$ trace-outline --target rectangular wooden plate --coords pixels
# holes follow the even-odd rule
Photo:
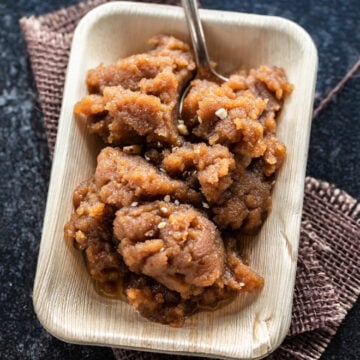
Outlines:
[[[273,193],[273,208],[259,235],[254,240],[245,239],[246,250],[250,257],[252,266],[265,278],[265,286],[259,295],[239,295],[234,302],[214,312],[202,312],[188,319],[184,327],[177,329],[147,321],[125,302],[102,298],[95,292],[85,268],[81,254],[65,243],[62,229],[72,213],[72,192],[79,182],[91,176],[96,164],[96,159],[101,143],[73,120],[73,106],[86,92],[85,81],[86,71],[100,63],[109,64],[119,58],[143,51],[147,48],[147,40],[153,35],[160,33],[170,34],[189,41],[183,10],[179,7],[125,2],[116,2],[100,6],[89,13],[80,23],[74,36],[67,76],[45,216],[33,296],[35,310],[43,326],[53,335],[68,342],[109,346],[182,354],[244,359],[262,358],[281,343],[287,332],[290,324],[306,165],[317,64],[317,51],[308,34],[296,24],[282,18],[206,10],[200,10],[211,58],[217,62],[219,71],[225,73],[241,66],[254,67],[265,64],[283,67],[295,89],[280,115],[278,136],[288,147],[287,159],[279,174]]]

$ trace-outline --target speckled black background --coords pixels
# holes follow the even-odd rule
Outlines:
[[[49,335],[41,326],[35,316],[32,305],[32,291],[51,164],[44,131],[42,114],[37,99],[37,94],[18,20],[21,16],[38,15],[79,2],[76,0],[0,0],[0,205],[0,300],[0,359],[113,359],[111,349],[66,344]],[[360,56],[360,5],[358,0],[339,1],[321,0],[306,1],[266,0],[249,1],[203,0],[202,7],[282,16],[298,22],[311,34],[319,50],[319,66],[316,103],[343,77]],[[360,118],[359,114],[360,96],[360,70],[313,123],[308,166],[308,175],[334,183],[355,197],[360,199]],[[321,360],[337,359],[352,360],[360,359],[360,305],[358,301],[345,320]]]

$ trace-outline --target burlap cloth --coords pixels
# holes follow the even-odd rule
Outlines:
[[[360,236],[360,204],[345,192],[328,183],[307,177],[306,183],[297,273],[291,325],[289,334],[279,349],[268,358],[275,359],[319,359],[341,322],[358,297],[360,290],[359,268],[360,250],[359,242]],[[81,17],[93,8],[107,0],[92,0],[37,18],[24,18],[20,21],[25,37],[38,90],[40,103],[43,111],[50,153],[52,154],[56,137],[58,116],[60,112],[64,80],[73,31]],[[165,358],[170,356],[151,353],[114,349],[114,354],[117,359],[147,360]],[[173,356],[174,359],[187,359],[181,356]],[[166,1],[174,4],[178,1]]]

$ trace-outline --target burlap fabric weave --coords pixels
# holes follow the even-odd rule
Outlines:
[[[298,264],[293,305],[292,320],[289,334],[279,349],[268,358],[271,359],[319,359],[347,312],[356,300],[360,291],[359,267],[360,257],[360,203],[344,192],[325,182],[307,178],[306,183]],[[43,112],[49,147],[52,156],[56,138],[57,124],[60,111],[65,75],[73,32],[78,22],[89,10],[107,1],[103,0],[92,0],[40,17],[22,18],[21,22],[39,95],[39,99]],[[151,353],[114,349],[114,354],[117,359],[142,360],[169,358],[169,356]],[[174,359],[187,359],[181,356],[173,356]],[[170,1],[166,2],[175,5],[177,1]]]

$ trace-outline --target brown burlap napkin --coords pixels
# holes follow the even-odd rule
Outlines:
[[[268,358],[275,359],[319,359],[347,312],[356,300],[360,291],[360,282],[358,269],[360,256],[359,238],[360,204],[343,191],[325,182],[307,178],[306,183],[297,273],[291,326],[289,334],[279,349]],[[65,75],[73,32],[78,22],[88,11],[107,0],[92,0],[40,17],[23,18],[20,22],[24,33],[38,90],[40,103],[43,111],[48,142],[51,155],[53,151],[56,137],[58,116],[59,116]],[[168,356],[151,353],[114,349],[114,354],[117,359],[148,360],[164,358]],[[174,359],[181,359],[181,356],[174,356]],[[166,3],[178,3],[170,0]]]

